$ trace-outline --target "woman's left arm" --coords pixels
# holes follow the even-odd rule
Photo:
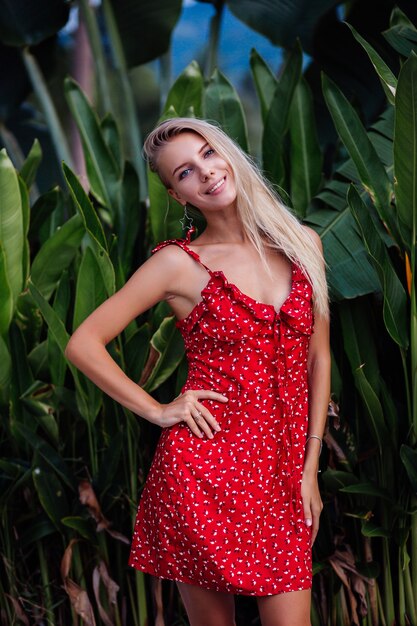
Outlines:
[[[326,422],[330,395],[330,373],[331,365],[329,331],[329,320],[322,316],[316,315],[313,334],[310,341],[308,360],[309,415],[307,439],[305,453],[301,493],[303,502],[305,521],[308,526],[312,526],[312,544],[315,539],[318,531],[320,514],[323,507],[318,486],[319,457],[321,450],[321,442],[318,438],[322,439]]]

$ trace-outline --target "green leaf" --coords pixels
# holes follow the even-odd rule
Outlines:
[[[312,2],[308,0],[262,0],[226,0],[226,4],[234,15],[252,29],[268,38],[273,44],[288,48],[292,46],[298,37],[308,46],[312,41],[317,23],[324,14],[338,3],[334,0],[323,0]]]
[[[92,545],[97,545],[97,537],[93,531],[92,532],[91,523],[87,520],[78,516],[67,516],[69,517],[64,517],[60,520],[63,525],[76,531],[85,539]]]
[[[48,516],[57,528],[60,529],[61,519],[69,514],[69,506],[62,485],[54,473],[46,471],[43,467],[35,466],[32,473],[34,484],[41,504]]]
[[[76,207],[82,218],[87,232],[89,235],[96,258],[106,289],[108,296],[112,295],[115,290],[115,280],[114,269],[107,250],[107,244],[102,225],[89,199],[76,176],[64,163],[63,169],[66,180]]]
[[[391,70],[376,51],[366,40],[361,37],[354,27],[349,24],[347,24],[355,38],[365,50],[370,60],[380,79],[383,88],[389,102],[393,105],[395,104],[395,97],[397,85],[397,79]]]
[[[323,93],[337,131],[357,168],[361,182],[375,203],[381,217],[387,224],[394,237],[397,233],[395,216],[390,209],[391,193],[391,185],[385,169],[378,156],[356,112],[339,89],[330,79],[323,75]]]
[[[306,81],[302,78],[295,90],[289,117],[290,145],[291,164],[290,171],[290,194],[293,208],[300,218],[304,217],[307,207],[317,192],[320,185],[322,173],[322,155],[317,135],[313,101],[310,89]]]
[[[31,429],[26,426],[22,423],[15,423],[15,429],[33,449],[35,453],[41,457],[51,468],[55,472],[56,472],[69,488],[74,491],[76,490],[76,483],[72,474],[66,462],[56,450],[42,438]]]
[[[376,392],[370,383],[365,373],[366,364],[363,363],[356,330],[350,306],[348,302],[339,304],[339,310],[342,327],[344,348],[351,366],[356,386],[365,408],[365,415],[370,430],[381,455],[383,454],[383,450],[392,446],[393,441],[386,424],[383,410],[380,401]]]
[[[108,147],[103,135],[99,121],[85,95],[75,81],[67,77],[65,81],[65,92],[69,106],[80,133],[86,158],[87,169],[92,192],[98,200],[102,204],[112,212],[115,206],[119,204],[120,198],[121,171],[119,165]]]
[[[59,387],[64,385],[66,370],[67,372],[67,363],[61,351],[52,334],[48,332],[47,343],[47,352],[48,364],[52,382]],[[57,316],[62,320],[65,326],[68,310],[70,305],[71,295],[68,271],[64,271],[56,289],[53,305],[53,308]]]
[[[5,150],[0,150],[0,241],[2,245],[5,261],[5,270],[7,275],[7,279],[12,295],[14,303],[22,290],[23,284],[23,271],[22,262],[24,247],[24,223],[21,197],[17,173]]]
[[[36,3],[28,2],[3,2],[1,8],[0,31],[0,40],[4,43],[11,46],[33,46],[54,35],[66,24],[69,14],[69,4],[64,0],[37,0]]]
[[[240,145],[243,150],[247,151],[248,147],[246,122],[241,102],[235,88],[219,70],[215,70],[205,90],[204,105],[204,115],[206,119],[216,120],[227,134]]]
[[[403,444],[400,449],[400,456],[407,473],[413,492],[417,495],[417,450],[414,450],[407,445]]]
[[[149,62],[165,53],[169,49],[171,33],[179,18],[182,6],[182,0],[159,0],[155,2],[151,0],[107,0],[111,4],[120,34],[127,62],[130,67]]]
[[[111,440],[109,447],[105,450],[101,459],[99,472],[95,481],[100,498],[102,498],[105,493],[114,483],[114,478],[116,474],[123,449],[123,432],[119,431]]]
[[[265,123],[266,117],[272,102],[276,87],[278,82],[271,70],[264,60],[255,49],[252,48],[250,58],[250,65],[256,89],[261,108],[261,112],[263,123]]]
[[[91,249],[86,247],[78,272],[74,310],[73,331],[106,299],[106,291],[96,259]]]
[[[285,182],[286,178],[284,163],[284,150],[285,146],[284,137],[288,129],[288,122],[290,109],[296,87],[299,82],[301,77],[302,61],[302,51],[298,42],[289,55],[282,71],[272,99],[270,107],[267,114],[264,126],[262,142],[263,168],[267,172],[274,183],[286,188]]]
[[[196,61],[192,61],[178,77],[169,91],[164,109],[165,114],[171,106],[174,108],[179,116],[186,116],[190,107],[193,107],[194,111],[196,117],[202,117],[202,111],[203,83],[203,77],[199,66]]]
[[[69,339],[69,336],[62,321],[51,306],[46,300],[41,293],[33,283],[29,280],[29,291],[36,304],[39,308],[48,326],[49,330],[52,334],[63,355]],[[77,370],[73,365],[69,364],[71,370],[74,377],[77,379]]]
[[[0,291],[1,295],[0,304],[0,335],[6,335],[13,316],[14,308],[13,297],[8,280],[5,253],[0,239]]]
[[[20,175],[29,189],[35,181],[37,171],[39,166],[42,159],[42,151],[41,146],[38,140],[39,139],[35,139],[32,146],[20,171]]]
[[[396,25],[382,33],[385,38],[394,49],[402,55],[406,57],[410,56],[412,52],[417,53],[417,32],[415,28],[403,25]]]
[[[35,519],[31,519],[30,523],[26,522],[25,526],[27,526],[23,532],[19,536],[19,544],[23,550],[24,549],[34,545],[36,542],[48,537],[56,532],[56,528],[46,516],[43,513]]]
[[[9,350],[6,343],[0,334],[0,405],[7,403],[9,395],[10,384],[12,369],[12,361]]]
[[[123,168],[123,158],[121,148],[121,140],[118,128],[116,122],[111,114],[112,113],[107,113],[101,122],[100,126],[102,134],[108,148],[120,170],[120,172]]]
[[[114,225],[114,229],[118,236],[117,243],[120,260],[124,276],[129,275],[132,267],[132,260],[137,251],[137,238],[140,226],[144,224],[145,220],[141,213],[145,211],[144,204],[140,202],[139,191],[139,181],[136,171],[130,163],[126,162],[123,176],[121,194],[121,200],[120,207],[115,216]]]
[[[31,280],[46,299],[49,299],[56,287],[62,275],[62,272],[69,267],[78,251],[80,245],[85,232],[82,220],[79,215],[75,215],[56,230],[53,234],[43,245],[34,259],[31,270]]]
[[[151,366],[151,370],[143,387],[149,394],[160,386],[175,370],[180,362],[184,352],[184,346],[182,338],[176,327],[176,319],[172,316],[164,319],[162,323],[151,339],[151,352],[148,362]]]
[[[347,486],[340,489],[341,492],[346,493],[356,494],[370,497],[374,497],[383,499],[393,503],[392,497],[390,495],[386,490],[371,483],[360,483]]]
[[[180,238],[182,235],[182,230],[180,220],[183,216],[184,208],[170,196],[167,194],[167,190],[157,174],[148,170],[148,182],[150,206],[148,214],[152,233],[152,239],[155,244],[172,238]]]
[[[146,323],[136,330],[136,331],[125,344],[124,349],[126,364],[126,369],[127,373],[131,379],[138,381],[142,373],[148,355],[150,338],[150,331],[149,324]]]
[[[381,537],[391,539],[391,533],[383,527],[379,526],[372,522],[365,520],[362,523],[361,530],[362,534],[367,537]]]
[[[399,346],[406,349],[409,343],[408,334],[407,296],[393,266],[386,248],[375,226],[368,209],[362,200],[356,188],[352,184],[348,192],[348,202],[351,209],[361,231],[363,240],[377,272],[383,289],[384,301],[383,309],[384,323],[390,335]]]
[[[326,490],[332,492],[336,492],[349,485],[358,483],[358,479],[353,473],[345,471],[339,470],[334,470],[329,468],[322,473],[322,477]]]
[[[415,245],[414,239],[416,235],[417,225],[417,56],[413,54],[403,65],[399,75],[396,98],[395,121],[394,148],[395,188],[398,215],[403,228],[401,228],[404,238],[410,248]],[[407,230],[411,231],[408,236]]]

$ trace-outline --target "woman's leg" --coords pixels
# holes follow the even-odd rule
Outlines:
[[[303,590],[267,596],[257,597],[258,607],[262,626],[311,626],[310,618],[311,598],[311,590]]]
[[[234,595],[232,594],[205,589],[194,585],[176,582],[190,622],[190,626],[235,626],[235,612]]]

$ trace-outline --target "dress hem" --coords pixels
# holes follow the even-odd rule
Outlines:
[[[234,595],[238,595],[256,597],[262,597],[276,595],[298,591],[311,590],[312,586],[312,583],[301,585],[294,585],[294,588],[276,589],[270,592],[255,592],[257,591],[249,592],[240,590],[236,588],[233,590],[226,588],[222,588],[219,585],[213,584],[202,585],[187,577],[176,577],[162,576],[156,573],[156,571],[148,567],[141,566],[137,567],[129,562],[129,566],[136,570],[142,572],[160,579],[189,584],[200,587],[204,589],[217,591],[223,593],[229,593]]]

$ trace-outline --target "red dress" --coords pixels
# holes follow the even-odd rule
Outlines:
[[[259,302],[246,295],[228,281],[222,272],[208,269],[209,279],[201,294],[201,300],[186,318],[176,323],[183,337],[188,361],[188,376],[183,392],[189,389],[212,389],[228,397],[227,404],[201,399],[222,426],[212,439],[195,437],[184,422],[162,430],[156,452],[141,498],[136,521],[129,564],[135,568],[159,577],[198,585],[204,588],[247,595],[260,596],[311,588],[311,531],[305,524],[300,492],[308,416],[307,358],[309,341],[313,326],[311,286],[299,267],[293,264],[291,291],[278,313],[272,305]],[[158,245],[153,252],[167,245],[177,245],[203,266],[198,255],[188,248],[189,236],[184,240],[169,240]]]

